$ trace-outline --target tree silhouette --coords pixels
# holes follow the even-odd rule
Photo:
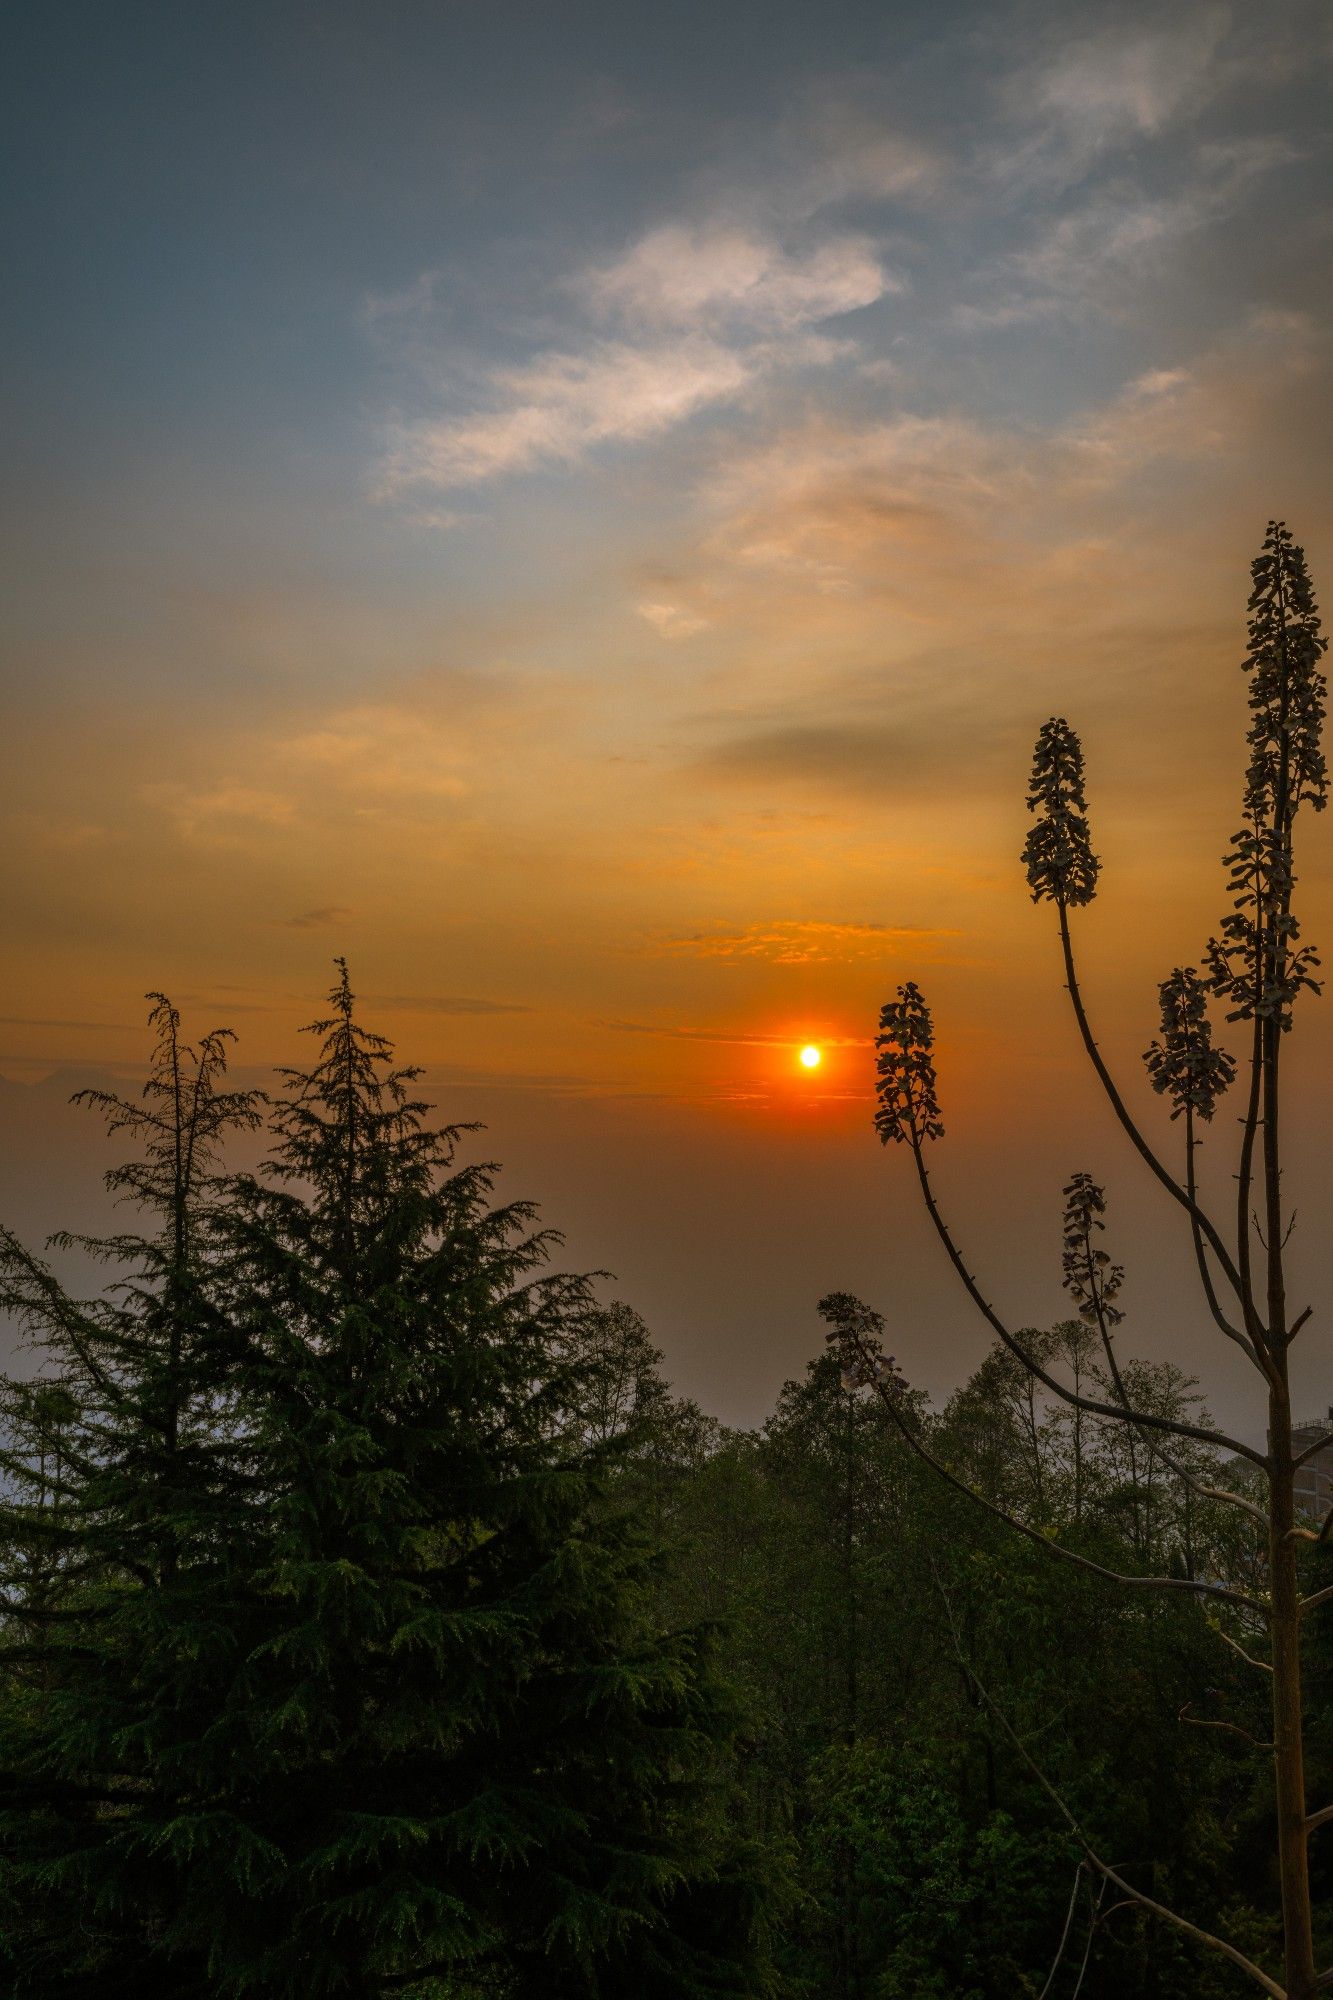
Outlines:
[[[972,1488],[940,1459],[908,1416],[901,1379],[881,1351],[882,1320],[846,1294],[821,1303],[850,1386],[870,1385],[913,1448],[954,1486],[1060,1559],[1137,1589],[1192,1595],[1207,1604],[1221,1637],[1268,1679],[1272,1712],[1276,1858],[1282,1905],[1285,1974],[1281,1984],[1235,1945],[1169,1910],[1098,1853],[1057,1792],[1050,1795],[1097,1873],[1127,1898],[1226,1955],[1275,2000],[1307,2000],[1333,1985],[1333,1972],[1316,1972],[1308,1848],[1310,1832],[1333,1819],[1333,1805],[1309,1812],[1304,1775],[1301,1642],[1303,1621],[1333,1594],[1329,1584],[1302,1591],[1300,1550],[1333,1533],[1333,1514],[1314,1527],[1297,1518],[1296,1474],[1330,1434],[1299,1451],[1293,1447],[1288,1352],[1313,1309],[1290,1313],[1284,1257],[1292,1223],[1282,1192],[1280,1056],[1302,990],[1318,991],[1316,953],[1302,942],[1294,908],[1294,824],[1301,806],[1323,810],[1328,780],[1320,743],[1327,687],[1319,665],[1325,646],[1303,552],[1282,522],[1272,522],[1252,571],[1247,654],[1250,719],[1242,824],[1225,856],[1232,904],[1205,952],[1204,969],[1176,968],[1160,986],[1161,1030],[1144,1058],[1151,1083],[1184,1127],[1180,1170],[1169,1166],[1127,1107],[1094,1037],[1077,973],[1070,914],[1094,901],[1100,869],[1089,829],[1081,742],[1063,717],[1046,722],[1037,739],[1028,802],[1034,819],[1023,854],[1033,901],[1054,904],[1066,982],[1079,1035],[1116,1118],[1142,1161],[1188,1221],[1204,1298],[1218,1331],[1242,1350],[1263,1384],[1268,1442],[1262,1451],[1180,1413],[1137,1403],[1114,1347],[1123,1272],[1101,1245],[1106,1199],[1094,1179],[1080,1172],[1065,1189],[1063,1272],[1082,1323],[1095,1330],[1105,1359],[1106,1396],[1090,1396],[1053,1373],[1049,1349],[1011,1330],[981,1290],[936,1202],[925,1150],[943,1135],[929,1007],[914,983],[883,1008],[877,1042],[878,1132],[882,1142],[907,1146],[929,1217],[963,1286],[1000,1343],[1033,1382],[1076,1413],[1141,1438],[1182,1485],[1237,1511],[1255,1535],[1258,1585],[1195,1575],[1120,1572],[1098,1563]],[[1247,1025],[1249,1045],[1234,1219],[1228,1236],[1202,1203],[1195,1169],[1201,1130],[1238,1074],[1235,1060],[1212,1041],[1208,998],[1225,1003],[1228,1021]],[[1198,1480],[1181,1455],[1200,1444],[1228,1452],[1249,1472],[1228,1486]],[[998,1719],[1043,1785],[1046,1781],[1001,1714]]]
[[[103,1251],[129,1274],[110,1302],[79,1305],[13,1239],[3,1239],[0,1295],[43,1333],[60,1372],[40,1393],[12,1392],[0,1634],[0,1917],[13,1910],[8,1990],[33,2000],[200,1995],[236,2000],[420,1994],[722,2000],[763,1991],[764,1872],[722,1811],[739,1718],[701,1625],[661,1628],[658,1549],[632,1510],[606,1502],[613,1439],[586,1435],[608,1389],[600,1311],[586,1281],[545,1269],[550,1242],[528,1203],[493,1203],[494,1168],[455,1160],[463,1127],[437,1128],[386,1040],[363,1026],[342,964],[310,1063],[285,1070],[265,1116],[272,1150],[259,1172],[216,1180],[204,1174],[226,1125],[260,1116],[254,1100],[217,1094],[224,1041],[210,1037],[182,1069],[175,1012],[160,1003],[158,1054],[144,1106],[97,1100],[142,1146],[114,1183],[161,1222],[160,1236],[114,1238]]]

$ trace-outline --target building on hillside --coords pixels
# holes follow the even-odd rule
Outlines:
[[[1327,1418],[1293,1424],[1292,1441],[1297,1455],[1322,1439],[1327,1440],[1296,1472],[1296,1504],[1305,1514],[1322,1520],[1333,1507],[1333,1406],[1329,1407]]]

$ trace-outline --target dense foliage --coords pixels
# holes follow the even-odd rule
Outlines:
[[[139,1108],[103,1099],[113,1121],[147,1136],[149,1167],[118,1176],[152,1230],[101,1246],[121,1277],[107,1301],[81,1306],[15,1241],[4,1243],[7,1296],[47,1348],[40,1384],[8,1388],[0,1760],[0,1865],[9,1989],[17,1995],[738,1995],[761,1990],[762,1867],[725,1814],[738,1718],[699,1621],[663,1624],[656,1547],[637,1509],[612,1491],[621,1428],[597,1424],[612,1387],[600,1311],[582,1280],[549,1276],[527,1206],[492,1207],[490,1168],[454,1164],[457,1131],[434,1131],[383,1041],[359,1027],[344,972],[310,1069],[288,1072],[267,1116],[274,1149],[261,1175],[219,1181],[210,1156],[227,1123],[260,1118],[257,1100],[221,1096],[222,1041],[186,1051],[164,1002],[146,1135]]]

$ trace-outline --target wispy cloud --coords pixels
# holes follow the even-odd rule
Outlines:
[[[368,998],[370,1002],[389,1011],[477,1017],[531,1013],[535,1010],[529,1005],[470,996],[370,994]]]
[[[895,285],[874,245],[862,237],[841,237],[819,243],[804,253],[789,253],[773,238],[721,222],[698,226],[668,225],[648,233],[616,261],[571,280],[571,289],[588,298],[594,309],[634,326],[697,329],[707,326],[748,336],[776,336],[873,304]]]
[[[383,499],[427,491],[454,492],[550,463],[570,464],[602,444],[639,442],[667,433],[707,408],[733,403],[758,381],[786,367],[827,365],[845,351],[816,328],[882,299],[895,283],[870,241],[843,235],[796,252],[756,231],[713,223],[663,225],[635,241],[618,259],[570,274],[558,289],[576,322],[567,345],[545,348],[523,364],[490,369],[465,407],[414,420],[396,426],[378,473],[378,492]],[[406,294],[399,311],[408,315],[433,295],[429,287]]]
[[[653,627],[665,641],[681,641],[690,639],[708,628],[709,620],[679,604],[659,601],[641,601],[635,608],[638,616]]]
[[[667,940],[660,949],[670,953],[731,962],[758,959],[782,965],[820,964],[884,958],[899,942],[954,934],[925,927],[812,920],[781,920],[765,923],[753,923],[733,929],[719,927]]]
[[[631,1019],[608,1019],[597,1022],[599,1027],[612,1032],[674,1040],[720,1044],[729,1046],[790,1048],[796,1046],[799,1038],[790,1034],[697,1028],[675,1025],[663,1025]],[[853,1048],[869,1046],[870,1037],[820,1032],[820,1045],[825,1048]]]
[[[459,490],[550,462],[570,463],[601,443],[645,440],[680,424],[701,409],[737,396],[752,378],[753,365],[745,356],[709,339],[688,339],[647,348],[622,342],[597,341],[585,352],[548,352],[525,367],[496,371],[487,384],[488,407],[458,417],[451,414],[398,427],[380,470],[378,489],[382,497],[393,498],[418,489]]]
[[[350,908],[332,905],[315,908],[282,920],[282,927],[302,931],[341,925],[353,919],[354,913]]]

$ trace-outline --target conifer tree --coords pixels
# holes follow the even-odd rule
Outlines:
[[[152,994],[153,1057],[140,1100],[94,1090],[79,1097],[138,1143],[138,1156],[107,1174],[108,1186],[136,1209],[138,1225],[103,1239],[72,1238],[116,1274],[104,1296],[81,1302],[9,1232],[0,1232],[0,1299],[41,1349],[46,1371],[35,1381],[4,1384],[3,1507],[0,1511],[0,1666],[5,1678],[0,1724],[0,1885],[16,1994],[147,1994],[176,1990],[164,1967],[174,1923],[162,1867],[198,1738],[207,1729],[230,1676],[232,1639],[225,1616],[239,1526],[251,1492],[225,1341],[220,1341],[207,1236],[218,1193],[219,1149],[229,1132],[258,1124],[258,1094],[226,1088],[229,1031],[213,1031],[193,1047],[182,1042],[179,1013],[162,994]]]
[[[662,1638],[647,1621],[654,1556],[632,1522],[598,1509],[594,1467],[574,1421],[589,1387],[567,1358],[595,1304],[584,1281],[543,1272],[548,1243],[527,1204],[491,1207],[492,1168],[454,1163],[460,1128],[429,1128],[411,1070],[394,1069],[389,1044],[360,1026],[343,966],[310,1069],[285,1073],[268,1174],[237,1183],[225,1225],[233,1318],[250,1350],[255,1453],[268,1499],[271,1537],[252,1645],[228,1713],[231,1807],[266,1864],[256,1881],[220,1874],[204,1885],[221,1991],[272,1996],[383,1992],[728,1994],[750,1991],[755,1888],[725,1836],[717,1797],[736,1722],[695,1631]]]
[[[434,1129],[385,1041],[360,1027],[343,967],[309,1069],[283,1072],[266,1169],[217,1181],[212,1156],[228,1125],[254,1123],[256,1100],[220,1090],[225,1037],[182,1051],[175,1013],[160,1002],[158,1051],[144,1106],[97,1100],[145,1149],[114,1183],[148,1210],[155,1233],[101,1245],[121,1275],[107,1299],[79,1305],[11,1238],[3,1239],[6,1296],[47,1343],[53,1374],[36,1389],[10,1385],[3,1651],[0,1699],[0,1888],[8,1918],[11,1988],[20,1996],[242,1996],[737,1995],[759,1991],[764,1885],[752,1856],[728,1833],[724,1805],[737,1718],[699,1629],[662,1636],[652,1618],[657,1554],[632,1518],[607,1506],[580,1419],[592,1391],[581,1330],[596,1308],[585,1282],[544,1272],[548,1243],[528,1205],[491,1206],[492,1168],[454,1163],[461,1128]]]

